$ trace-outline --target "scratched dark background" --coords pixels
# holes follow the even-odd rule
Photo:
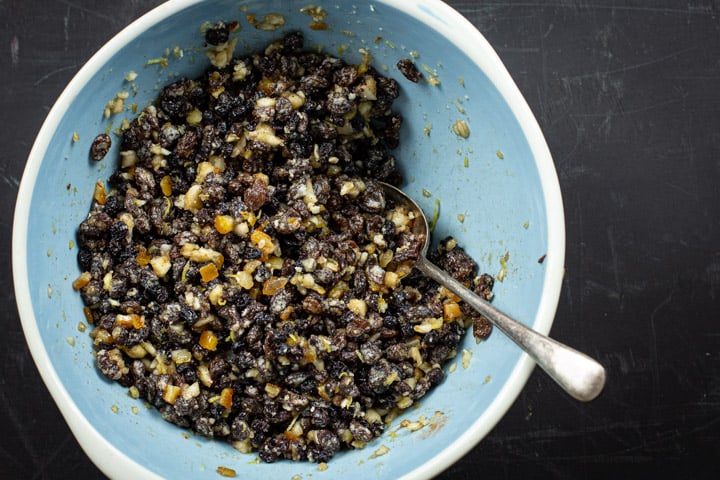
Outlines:
[[[609,381],[603,396],[589,404],[574,403],[537,369],[513,407],[486,439],[439,478],[450,479],[719,478],[720,440],[720,81],[720,2],[667,0],[511,2],[455,0],[449,2],[477,25],[500,55],[539,120],[555,160],[564,197],[567,225],[567,274],[552,335],[596,357],[609,369]],[[71,435],[38,375],[24,342],[13,296],[10,261],[12,210],[28,151],[47,112],[67,82],[96,49],[128,23],[160,2],[153,0],[0,0],[0,205],[0,243],[2,322],[0,337],[0,478],[102,478]]]

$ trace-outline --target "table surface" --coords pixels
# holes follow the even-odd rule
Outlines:
[[[719,478],[715,454],[720,437],[720,93],[720,4],[709,0],[681,2],[672,0],[523,2],[450,0],[453,5],[480,29],[501,57],[537,117],[552,152],[563,192],[567,227],[566,276],[552,335],[600,360],[608,368],[609,382],[601,397],[587,405],[572,401],[537,368],[516,402],[492,432],[439,479],[504,478]],[[153,0],[101,2],[93,0],[0,0],[0,159],[1,247],[0,297],[4,304],[0,345],[0,478],[103,478],[75,441],[43,384],[26,347],[13,296],[10,242],[14,201],[30,147],[43,119],[62,89],[92,53],[124,26],[160,2]]]

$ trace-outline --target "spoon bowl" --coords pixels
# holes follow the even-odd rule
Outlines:
[[[595,399],[603,390],[606,378],[605,368],[587,355],[537,332],[514,319],[495,307],[489,302],[474,293],[450,275],[429,261],[426,256],[430,241],[430,227],[424,212],[415,201],[401,190],[389,184],[380,182],[386,195],[397,206],[403,205],[414,218],[412,229],[414,234],[424,239],[421,252],[414,266],[422,273],[448,289],[484,316],[522,349],[569,394],[577,400],[586,402]]]

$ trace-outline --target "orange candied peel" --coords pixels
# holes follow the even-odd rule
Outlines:
[[[167,175],[166,175],[161,179],[160,183],[160,187],[162,192],[164,196],[168,197],[168,196],[172,195],[172,189],[173,183],[171,177]]]
[[[177,386],[170,384],[166,384],[164,388],[162,397],[166,402],[170,404],[174,404],[181,392],[181,388]]]
[[[276,246],[273,244],[272,237],[260,229],[256,229],[251,233],[250,240],[257,248],[262,254],[261,259],[264,261],[268,259],[270,254],[274,252]]]
[[[218,466],[216,472],[220,475],[224,477],[232,478],[236,477],[237,473],[234,469],[222,466]]]
[[[91,308],[87,306],[86,305],[83,309],[83,313],[86,320],[89,324],[93,324],[94,323],[94,319]]]
[[[105,205],[107,201],[107,192],[104,184],[102,181],[98,180],[95,185],[93,197],[97,203],[101,205]]]
[[[286,277],[277,277],[273,276],[266,280],[263,284],[262,291],[263,295],[271,296],[281,289],[287,284],[288,280]]]
[[[204,283],[207,283],[215,279],[219,276],[218,270],[214,263],[208,263],[199,269],[199,271],[201,278]]]
[[[145,322],[144,318],[137,314],[132,313],[127,315],[123,314],[117,314],[115,322],[118,326],[125,327],[131,327],[135,329],[140,329],[145,326]]]
[[[231,408],[232,406],[233,389],[229,387],[225,387],[221,392],[220,397],[218,403],[227,409]]]
[[[230,233],[234,229],[235,223],[233,217],[229,215],[217,215],[214,221],[214,225],[217,232],[223,235]]]
[[[146,248],[142,246],[136,246],[137,253],[136,258],[136,260],[140,266],[145,266],[149,264],[151,259],[147,252]]]
[[[72,286],[74,290],[79,290],[85,287],[89,283],[93,276],[88,272],[83,272],[79,277],[72,282]]]
[[[461,310],[459,304],[453,301],[448,301],[443,304],[443,315],[445,320],[452,320],[457,318],[462,315]]]
[[[218,341],[217,335],[211,330],[204,330],[202,333],[198,342],[200,346],[201,346],[207,350],[211,351],[215,351],[217,347]]]

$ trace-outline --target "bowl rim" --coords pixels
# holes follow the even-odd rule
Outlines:
[[[110,477],[117,477],[158,479],[162,478],[117,449],[96,430],[74,403],[51,363],[46,349],[42,341],[32,305],[27,267],[27,239],[29,211],[38,172],[49,143],[67,108],[88,82],[105,64],[108,60],[141,33],[176,13],[200,3],[204,0],[170,0],[150,10],[122,29],[93,54],[62,91],[41,126],[29,154],[19,187],[14,214],[12,237],[12,267],[16,302],[25,338],[36,367],[52,397],[80,446],[97,467]],[[545,335],[550,331],[559,301],[564,269],[565,245],[565,227],[563,203],[558,179],[550,151],[536,118],[498,55],[478,29],[457,10],[440,0],[420,0],[412,3],[401,0],[375,0],[415,17],[414,9],[435,13],[424,17],[422,21],[445,36],[478,65],[492,65],[485,73],[507,103],[525,137],[537,167],[546,209],[547,233],[547,256],[544,262],[543,293],[531,327]],[[527,354],[523,353],[503,386],[489,406],[467,430],[439,453],[401,478],[406,479],[430,478],[442,472],[471,450],[500,420],[514,402],[527,382],[535,364]]]

